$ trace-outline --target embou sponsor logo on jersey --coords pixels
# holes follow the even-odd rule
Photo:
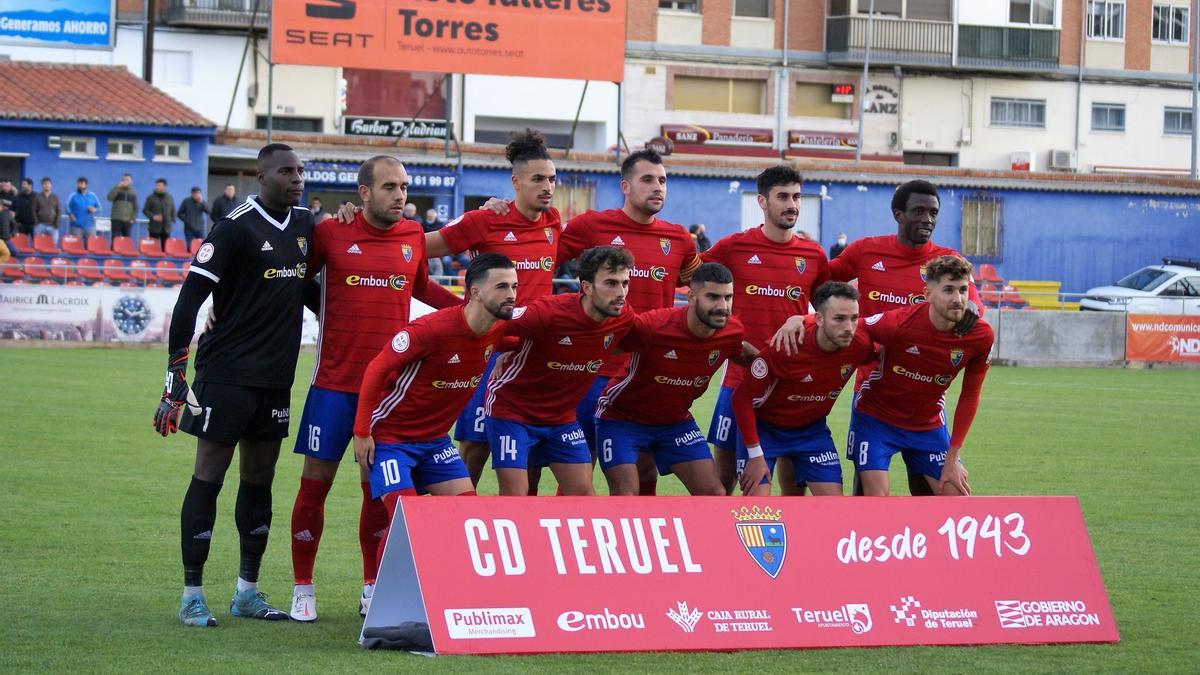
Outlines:
[[[536,637],[533,623],[530,608],[459,608],[443,610],[450,639],[507,638]]]
[[[708,384],[711,378],[708,376],[701,376],[694,378],[687,378],[671,377],[663,375],[654,376],[655,383],[672,386],[695,387],[702,387]]]
[[[940,374],[932,376],[918,372],[909,370],[900,365],[894,365],[891,370],[897,374],[911,380],[928,383],[934,383],[942,386],[946,386],[952,381],[953,377],[948,375]]]
[[[437,389],[473,389],[477,387],[481,381],[481,375],[477,375],[469,380],[433,380],[430,385]]]
[[[630,278],[646,278],[661,282],[666,278],[666,271],[664,267],[660,266],[653,266],[647,270],[635,266],[630,269]]]
[[[371,276],[348,275],[345,280],[346,286],[357,286],[377,288],[390,288],[397,291],[401,291],[407,286],[407,280],[406,275],[392,275],[386,278]]]
[[[579,372],[598,372],[602,361],[598,359],[584,363],[566,363],[555,361],[549,361],[546,365],[549,369],[558,371]]]
[[[585,630],[639,630],[645,628],[645,621],[642,613],[614,613],[605,607],[600,613],[587,613],[576,610],[565,611],[558,616],[557,621],[558,628],[566,632],[577,632]]]
[[[787,401],[798,402],[818,402],[835,399],[840,394],[840,390],[834,391],[829,394],[792,394],[787,397]]]
[[[305,279],[307,268],[307,263],[300,263],[293,267],[275,268],[269,268],[263,271],[263,279],[285,279],[290,278]]]
[[[867,293],[867,298],[874,301],[886,302],[899,305],[906,305],[922,303],[926,300],[923,295],[915,293],[910,294],[906,296],[896,294],[889,292],[883,292],[876,290],[872,290]]]
[[[768,285],[761,286],[752,284],[748,284],[745,288],[746,295],[755,295],[760,296],[786,298],[793,301],[799,301],[803,295],[801,287],[796,286],[788,286],[782,289]]]
[[[535,271],[540,270],[548,272],[553,271],[554,261],[553,257],[549,256],[544,256],[539,259],[525,259],[513,262],[516,270],[521,271]]]

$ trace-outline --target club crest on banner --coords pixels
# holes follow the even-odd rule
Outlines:
[[[303,255],[307,255],[308,249],[308,243],[306,237],[301,236],[296,237],[296,241]]]
[[[807,266],[807,262],[805,258],[798,256],[794,257],[795,265],[797,272],[803,274],[805,271]]]
[[[404,258],[406,262],[411,262],[413,250],[411,244],[407,243],[401,243],[401,251]]]
[[[708,357],[708,365],[711,366],[715,365],[720,356],[721,352],[719,349],[714,349],[709,352]]]
[[[660,249],[664,255],[669,254],[671,249],[671,242],[669,238],[664,237],[660,237],[659,241]]]
[[[781,570],[787,551],[786,530],[782,518],[782,511],[768,506],[762,509],[757,506],[731,510],[735,521],[737,533],[747,552],[759,567],[772,578],[776,578]]]

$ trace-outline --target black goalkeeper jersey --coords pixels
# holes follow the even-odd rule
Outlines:
[[[212,300],[217,323],[213,330],[200,336],[195,362],[197,380],[257,387],[288,388],[292,387],[301,337],[303,316],[302,290],[308,279],[307,261],[314,225],[310,212],[304,207],[291,207],[279,222],[264,209],[254,195],[215,225],[195,255],[188,273],[202,275],[217,283]]]

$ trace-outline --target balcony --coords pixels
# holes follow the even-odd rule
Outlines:
[[[875,17],[872,27],[871,60],[872,64],[921,65],[951,65],[953,53],[953,24],[949,22],[906,20],[891,18]],[[868,18],[854,16],[850,17],[834,17],[826,19],[826,43],[827,57],[830,63],[845,64],[862,63],[865,55]]]
[[[166,18],[167,24],[177,26],[187,26],[208,28],[241,29],[249,29],[252,16],[254,16],[254,28],[266,31],[270,23],[270,0],[258,0],[258,13],[254,15],[255,0],[169,0]]]
[[[1011,69],[1056,69],[1059,64],[1059,30],[959,25],[958,66]]]

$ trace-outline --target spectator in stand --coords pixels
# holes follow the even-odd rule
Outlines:
[[[438,217],[436,209],[428,209],[425,214],[425,218],[421,222],[422,229],[426,233],[434,232],[441,229],[445,224]],[[445,270],[449,263],[449,256],[445,257],[435,257],[428,258],[429,273],[432,277],[440,277],[446,274]]]
[[[132,174],[125,173],[117,184],[108,192],[107,199],[112,202],[111,217],[111,237],[131,236],[132,224],[136,215],[138,201],[136,192],[132,186]]]
[[[12,208],[12,201],[4,197],[0,197],[0,240],[14,256],[18,254],[16,247],[12,244],[11,239],[16,232],[16,222]]]
[[[0,200],[6,200],[10,202],[10,208],[16,200],[18,193],[9,178],[0,179]]]
[[[190,247],[193,239],[204,239],[206,235],[205,224],[210,213],[208,205],[205,203],[201,189],[194,186],[191,190],[190,198],[183,200],[176,215],[184,223],[184,233],[187,246]]]
[[[842,253],[847,248],[847,236],[843,231],[837,235],[836,243],[830,248],[829,255],[829,259],[832,260]]]
[[[701,224],[694,224],[690,226],[689,231],[695,242],[697,253],[707,251],[711,246],[711,241],[707,238],[705,225]]]
[[[14,214],[18,233],[32,236],[35,223],[33,201],[34,203],[33,182],[31,178],[22,178],[20,186],[20,190],[14,203]]]
[[[34,219],[35,223],[33,231],[34,235],[45,234],[51,235],[56,245],[59,237],[59,224],[62,213],[62,205],[60,199],[52,190],[52,180],[48,177],[44,177],[41,182],[42,191],[34,196]]]
[[[327,214],[323,209],[323,203],[319,197],[313,197],[309,202],[309,210],[313,217],[314,223],[318,223],[326,218]]]
[[[418,220],[418,210],[416,205],[411,202],[407,202],[404,207],[402,213],[404,219],[416,221]]]
[[[159,239],[161,248],[165,251],[165,242],[170,236],[176,213],[174,199],[167,191],[167,181],[162,178],[156,179],[154,192],[147,197],[142,212],[148,219],[148,236]]]
[[[70,225],[70,233],[83,237],[85,245],[88,238],[94,235],[95,225],[94,214],[99,211],[100,203],[97,196],[92,192],[88,190],[88,179],[80,176],[77,180],[77,189],[68,200],[67,209]]]
[[[236,208],[238,204],[236,194],[236,188],[234,184],[225,184],[223,193],[214,200],[211,207],[210,217],[213,225],[225,217]]]
[[[7,263],[12,256],[10,249],[4,241],[0,239],[0,264]]]

